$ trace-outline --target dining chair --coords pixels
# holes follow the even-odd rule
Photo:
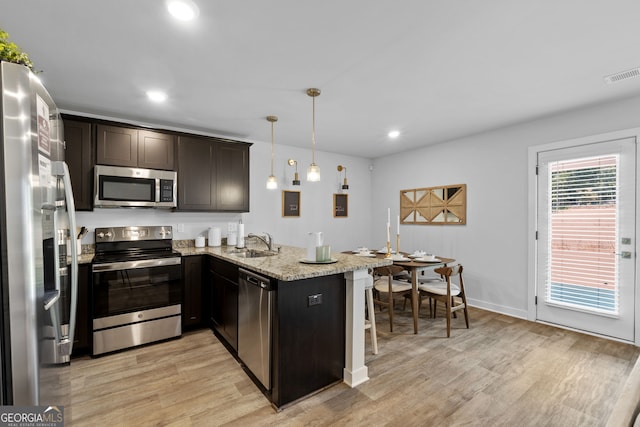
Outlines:
[[[440,283],[444,283],[444,279],[443,276],[430,274],[431,275],[426,275],[424,270],[420,272],[420,275],[416,277],[416,282],[418,285],[433,282]],[[429,312],[431,317],[432,307],[432,299],[427,296],[423,293],[419,293],[420,300],[418,306],[418,313],[421,307],[423,299],[428,298],[429,300]],[[404,298],[403,309],[405,309],[407,301],[411,301],[412,296],[412,292],[404,292]],[[411,280],[411,276],[409,274],[409,281]]]
[[[469,322],[466,297],[464,287],[463,274],[463,266],[459,264],[451,267],[441,267],[433,270],[438,274],[445,278],[445,281],[432,281],[421,283],[417,286],[421,295],[428,297],[434,300],[432,316],[435,317],[437,301],[442,301],[445,305],[447,328],[447,337],[450,337],[451,323],[451,317],[457,310],[463,310],[467,329],[469,328]],[[458,283],[452,283],[452,277],[458,276]]]
[[[374,303],[380,306],[388,308],[390,325],[390,332],[393,332],[394,297],[395,295],[402,294],[412,289],[411,283],[403,280],[394,279],[394,276],[404,270],[403,267],[395,265],[388,265],[390,266],[376,267],[374,270],[374,287],[377,298],[374,296]],[[387,301],[383,300],[380,294],[383,293],[387,294]]]

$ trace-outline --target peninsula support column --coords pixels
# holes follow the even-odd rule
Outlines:
[[[365,363],[365,286],[369,278],[368,269],[362,269],[345,273],[346,285],[346,324],[345,367],[343,373],[343,379],[345,383],[351,387],[355,387],[369,379],[368,374],[368,369]]]

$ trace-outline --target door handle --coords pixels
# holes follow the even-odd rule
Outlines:
[[[76,228],[75,205],[74,201],[69,170],[65,162],[58,161],[52,163],[52,169],[54,174],[58,179],[62,179],[64,188],[66,207],[68,218],[70,234],[70,241],[74,243],[69,245],[69,251],[71,254],[71,268],[70,299],[69,326],[68,334],[65,338],[56,332],[56,339],[58,343],[59,353],[64,356],[71,356],[75,332],[77,303],[78,279],[78,258],[75,246],[75,232]]]
[[[622,251],[624,252],[616,253],[614,254],[617,255],[624,259],[631,259],[632,257],[632,253],[629,251]]]

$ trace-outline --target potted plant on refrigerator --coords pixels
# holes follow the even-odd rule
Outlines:
[[[0,61],[3,61],[21,64],[26,66],[33,71],[33,64],[26,53],[21,50],[15,43],[9,41],[9,34],[5,31],[0,28]]]

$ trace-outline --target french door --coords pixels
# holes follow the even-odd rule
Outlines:
[[[538,154],[537,217],[536,318],[541,321],[627,341],[634,341],[635,246],[636,138],[624,138],[540,152]]]

